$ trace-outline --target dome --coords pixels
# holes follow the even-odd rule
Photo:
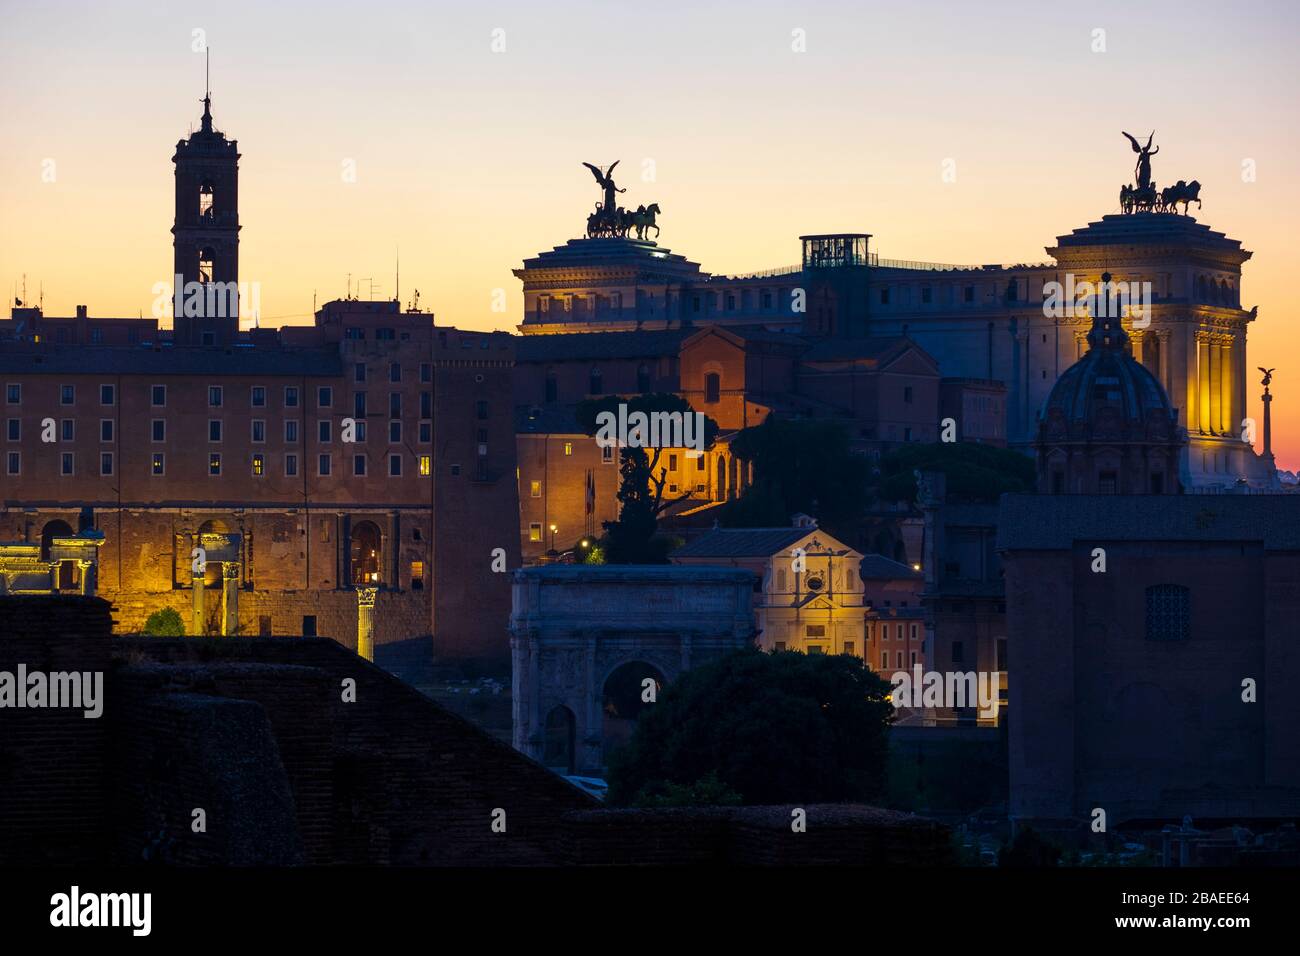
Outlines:
[[[1039,418],[1049,437],[1103,437],[1118,437],[1117,431],[1135,438],[1167,439],[1173,436],[1178,414],[1157,378],[1128,352],[1128,336],[1117,317],[1096,316],[1088,336],[1089,351],[1061,375],[1051,390]]]
[[[1095,420],[1103,409],[1113,409],[1121,420],[1132,422],[1147,422],[1154,411],[1173,421],[1177,417],[1163,388],[1153,374],[1121,346],[1094,348],[1062,374],[1053,387],[1044,404],[1042,417],[1051,418],[1056,410],[1069,422],[1085,422]]]

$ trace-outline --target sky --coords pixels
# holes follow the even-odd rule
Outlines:
[[[150,314],[156,283],[170,281],[174,146],[199,122],[206,46],[210,47],[214,123],[240,145],[241,280],[258,283],[262,325],[309,323],[313,304],[347,294],[392,298],[399,249],[403,305],[416,289],[440,322],[470,328],[512,328],[522,319],[522,294],[512,272],[524,259],[579,235],[600,193],[583,161],[604,165],[620,159],[625,204],[660,204],[661,243],[719,274],[746,272],[796,263],[800,233],[866,231],[882,257],[960,263],[1042,261],[1055,238],[1117,209],[1118,186],[1131,180],[1134,155],[1119,131],[1157,135],[1152,176],[1160,183],[1198,179],[1205,206],[1193,215],[1254,251],[1243,275],[1243,306],[1260,306],[1249,332],[1249,366],[1274,366],[1274,446],[1281,466],[1300,469],[1300,377],[1294,227],[1299,211],[1300,4],[1292,2],[860,2],[516,0],[512,2],[85,2],[1,0],[0,5],[0,280],[7,296],[26,279],[29,300],[43,288],[46,314]],[[1254,375],[1249,414],[1263,419]]]

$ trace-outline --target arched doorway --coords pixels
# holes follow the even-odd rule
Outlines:
[[[223,583],[223,562],[214,560],[207,560],[204,567],[204,587],[221,587]],[[230,529],[226,522],[219,519],[210,519],[203,522],[198,528],[194,543],[196,547],[201,546],[201,536],[205,534],[230,534]]]
[[[41,532],[41,560],[48,562],[50,558],[53,538],[71,536],[73,531],[70,525],[62,520],[56,519],[46,523]],[[65,560],[60,562],[53,584],[54,588],[61,591],[75,589],[77,582],[75,562]]]
[[[57,537],[71,536],[74,532],[70,525],[65,521],[57,519],[47,522],[44,526],[41,533],[41,559],[47,562],[50,558],[52,540]]]
[[[558,705],[549,712],[545,719],[543,734],[543,749],[541,763],[550,769],[573,775],[575,768],[575,739],[576,719],[574,713],[566,706]]]
[[[382,535],[377,525],[370,521],[361,521],[354,525],[351,532],[350,552],[352,583],[353,587],[376,587],[382,583]]]
[[[630,661],[619,666],[605,680],[602,693],[603,724],[602,729],[604,756],[607,763],[612,752],[625,744],[632,734],[637,720],[644,709],[653,705],[665,682],[662,673],[652,665],[641,661]],[[646,681],[653,681],[653,696],[649,685]]]

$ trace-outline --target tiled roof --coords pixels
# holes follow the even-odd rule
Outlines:
[[[901,353],[905,348],[914,344],[908,339],[900,337],[875,337],[856,339],[827,338],[816,343],[803,354],[802,359],[806,361],[829,361],[873,358],[882,361]]]
[[[525,335],[517,339],[516,363],[552,361],[654,357],[669,355],[677,356],[681,341],[698,330],[686,327],[682,329],[614,332],[543,334]]]
[[[1097,495],[1006,495],[1001,498],[996,546],[1003,550],[1069,550],[1076,541],[1255,541],[1272,550],[1300,550],[1300,495]]]
[[[809,528],[786,527],[780,528],[714,529],[701,535],[673,553],[670,557],[771,557],[817,529]]]
[[[336,377],[342,375],[342,358],[334,349],[215,348],[168,348],[83,346],[53,349],[0,348],[0,373],[19,374],[146,374],[156,376],[246,376],[250,375]]]
[[[913,570],[910,566],[877,554],[866,554],[860,563],[860,575],[865,580],[889,580],[914,578],[919,580],[923,576],[921,572]]]

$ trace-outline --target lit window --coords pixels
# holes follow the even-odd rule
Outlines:
[[[221,473],[221,453],[212,453],[209,459],[209,476],[219,476]]]
[[[431,456],[426,454],[419,456],[419,476],[431,476]]]
[[[424,586],[424,562],[419,560],[413,560],[410,564],[411,590],[422,590]]]
[[[255,477],[260,477],[264,475],[264,456],[261,454],[254,454],[252,457],[252,475]]]
[[[573,452],[573,446],[572,442],[564,442],[564,456],[572,456]]]
[[[542,493],[542,485],[540,480],[532,480],[530,483],[530,495],[534,498],[540,498]]]
[[[152,475],[157,476],[161,476],[165,474],[165,455],[161,453],[156,453],[152,455],[151,468]]]
[[[533,522],[529,526],[529,542],[542,542],[542,524]]]

